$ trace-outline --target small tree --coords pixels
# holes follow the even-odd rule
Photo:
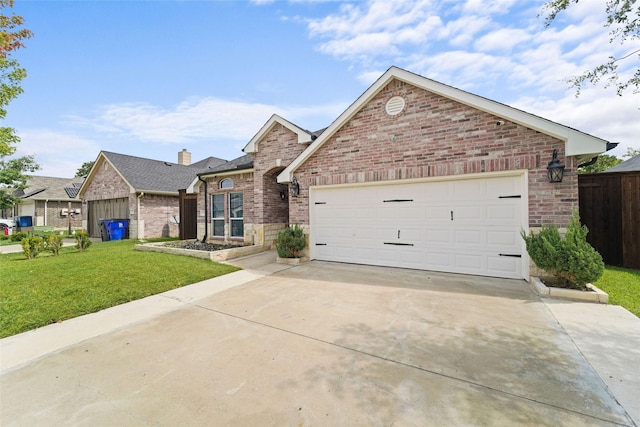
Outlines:
[[[28,259],[32,259],[36,257],[44,248],[45,244],[42,238],[38,236],[25,237],[27,238],[22,239],[21,244],[24,254]]]
[[[297,257],[298,252],[304,249],[306,245],[306,241],[302,227],[296,224],[285,229],[279,232],[276,244],[276,248],[279,258],[293,258]]]
[[[61,249],[63,245],[63,236],[59,234],[53,233],[48,233],[45,237],[44,241],[45,243],[45,249],[51,251],[54,256],[58,256]]]
[[[89,234],[83,231],[79,231],[75,233],[76,248],[81,252],[87,249],[91,246],[92,242],[90,238]]]
[[[594,282],[600,278],[604,271],[604,264],[601,256],[586,240],[588,230],[586,226],[581,225],[578,211],[574,210],[573,214],[568,224],[566,236],[563,240],[556,226],[544,226],[538,234],[531,233],[527,236],[523,230],[521,234],[525,242],[528,253],[536,266],[548,272],[564,283],[574,284],[583,287],[588,283]]]

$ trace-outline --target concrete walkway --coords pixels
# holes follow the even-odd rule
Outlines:
[[[245,270],[75,319],[0,340],[0,425],[13,425],[533,425],[639,425],[640,320],[620,307],[537,298],[524,282],[342,264],[313,262],[296,268],[275,264],[272,251],[232,262]]]

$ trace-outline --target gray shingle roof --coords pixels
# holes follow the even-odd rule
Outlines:
[[[227,163],[226,160],[213,157],[210,157],[190,165],[181,165],[177,163],[167,162],[110,152],[102,151],[103,155],[107,158],[124,178],[137,191],[162,192],[176,192],[180,189],[186,189],[198,173],[208,170],[213,165],[215,166]]]
[[[623,172],[636,171],[640,171],[640,155],[634,157],[622,162],[604,171],[608,173],[611,172]]]
[[[23,199],[40,200],[67,200],[76,198],[79,189],[85,178],[64,178],[40,176],[30,176],[27,180],[27,187],[22,191],[15,192],[17,196]]]
[[[205,174],[219,172],[226,172],[235,170],[239,170],[248,169],[253,167],[253,154],[247,154],[242,156],[214,167],[209,168],[198,174]]]

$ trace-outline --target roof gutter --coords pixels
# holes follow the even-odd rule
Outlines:
[[[590,160],[584,163],[578,165],[577,168],[581,168],[590,166],[597,162],[599,156],[595,156]],[[604,152],[607,152],[615,148],[620,143],[614,142],[607,142],[606,147],[606,151]]]

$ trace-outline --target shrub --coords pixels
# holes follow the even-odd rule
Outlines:
[[[21,244],[25,256],[29,259],[33,259],[43,250],[45,245],[44,241],[41,237],[37,236],[27,237],[22,239]]]
[[[548,272],[565,283],[576,284],[582,286],[594,282],[600,278],[604,271],[604,264],[601,256],[586,240],[588,229],[580,223],[579,212],[575,209],[568,224],[565,238],[563,240],[555,226],[544,226],[538,234],[530,233],[528,237],[523,231],[521,234],[526,244],[527,251],[536,266]]]
[[[304,249],[306,245],[306,241],[302,227],[296,224],[285,229],[279,232],[276,244],[276,248],[279,258],[293,258],[297,257],[298,252]]]
[[[83,231],[77,231],[74,236],[75,238],[76,243],[76,247],[79,251],[83,251],[87,249],[91,246],[92,242],[90,238],[89,234]]]
[[[54,256],[59,255],[60,250],[63,245],[63,235],[53,233],[49,233],[44,236],[45,249],[51,251]]]
[[[13,242],[21,242],[23,239],[28,237],[28,234],[24,232],[15,232],[10,236],[10,240]]]

